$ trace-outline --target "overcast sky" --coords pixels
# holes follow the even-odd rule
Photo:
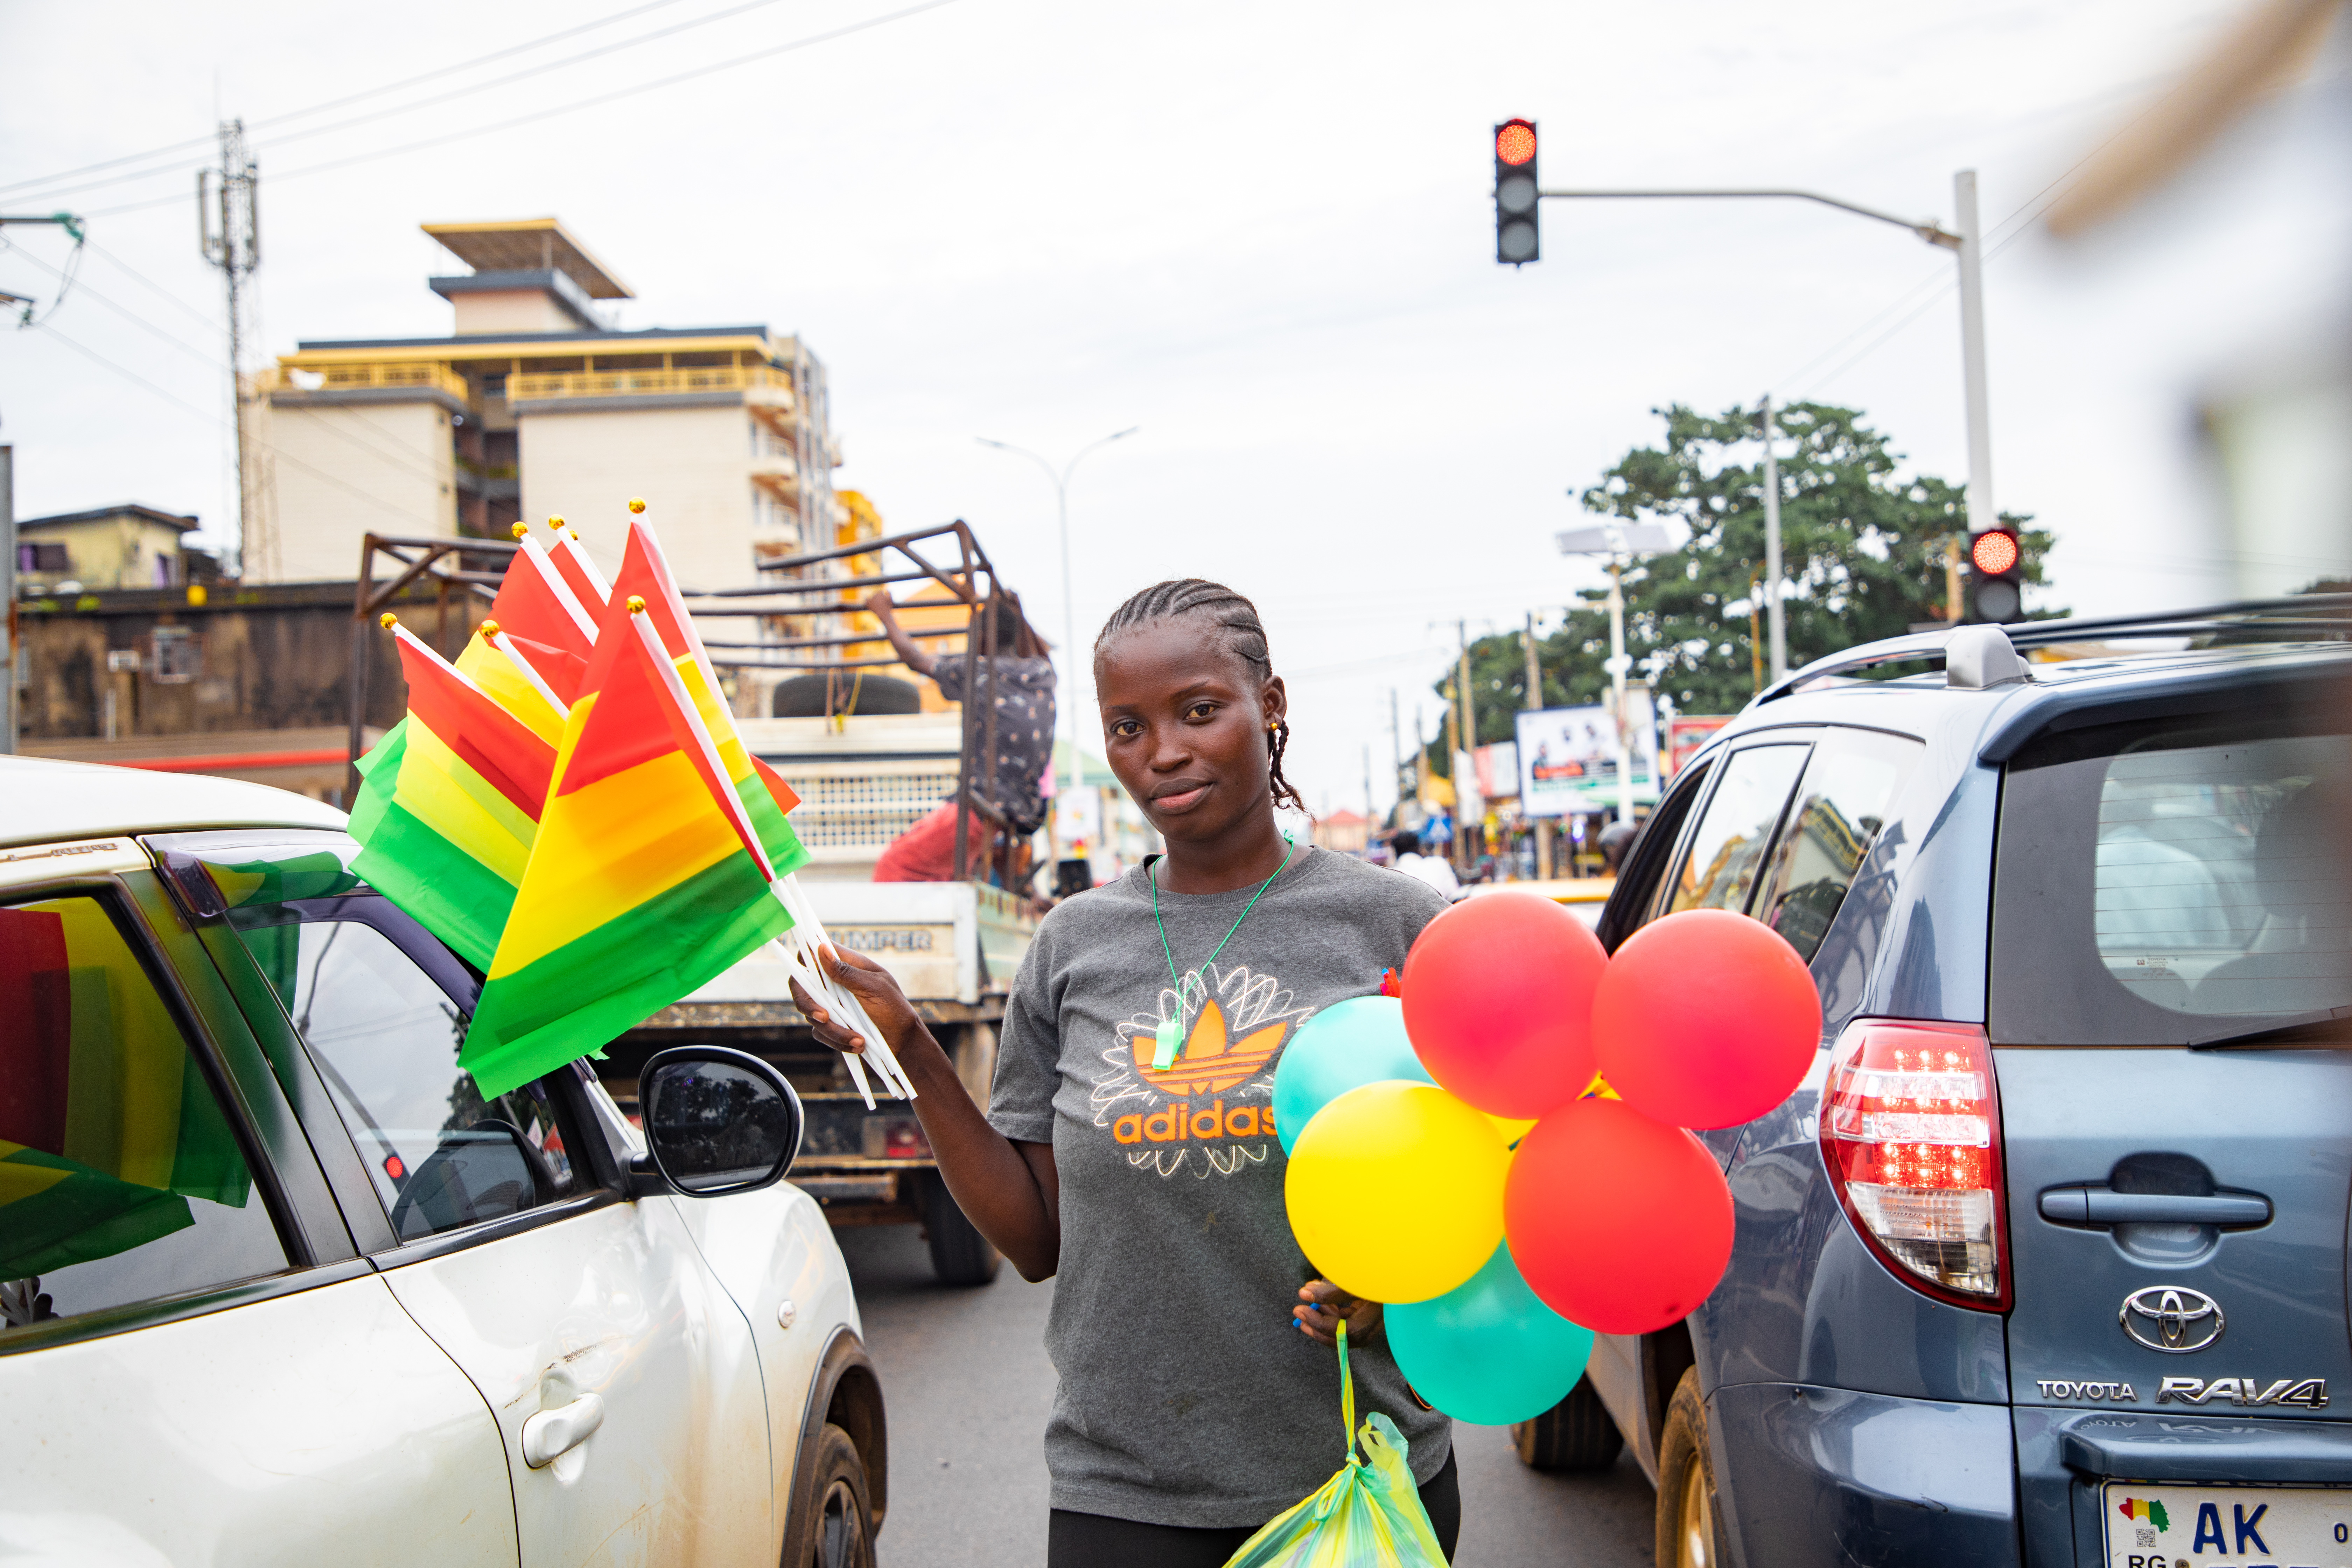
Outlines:
[[[0,438],[16,444],[19,517],[130,500],[219,520],[229,500],[218,278],[196,258],[190,189],[201,146],[118,184],[30,180],[209,134],[220,116],[246,117],[263,173],[262,342],[446,333],[450,315],[423,279],[456,268],[418,223],[557,215],[636,290],[625,326],[763,322],[802,335],[830,368],[851,486],[900,527],[965,516],[1053,636],[1064,621],[1051,487],[1034,465],[976,444],[985,435],[1062,457],[1127,425],[1142,432],[1087,459],[1070,491],[1079,641],[1130,591],[1170,574],[1220,577],[1257,598],[1294,695],[1297,773],[1314,805],[1362,805],[1367,747],[1385,807],[1391,688],[1410,728],[1462,620],[1473,635],[1546,614],[1591,578],[1549,542],[1575,515],[1566,494],[1658,430],[1654,406],[1813,396],[1860,406],[1920,471],[1965,478],[1953,264],[1904,231],[1795,204],[1546,204],[1542,262],[1517,271],[1493,262],[1488,128],[1514,113],[1540,122],[1547,185],[1797,185],[1949,223],[1954,170],[1976,167],[1997,250],[1985,273],[1997,498],[2056,531],[2052,602],[2101,613],[2212,600],[2232,586],[2190,420],[2200,386],[2334,300],[2346,232],[2343,172],[2293,137],[2293,104],[2260,114],[2161,200],[2084,246],[2062,250],[2030,222],[2051,184],[2168,82],[2234,9],[2212,0],[1601,4],[1097,5],[1061,0],[952,0],[887,19],[908,0],[677,0],[509,58],[309,116],[299,111],[614,15],[605,5],[0,4],[0,210],[89,214],[82,289],[37,329],[0,339]],[[48,303],[68,246],[51,230],[9,227],[0,288]],[[740,13],[514,81],[499,79],[729,10]],[[2284,588],[2327,562],[2258,563]]]

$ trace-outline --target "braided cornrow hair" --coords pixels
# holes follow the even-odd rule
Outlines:
[[[1166,580],[1137,593],[1112,614],[1095,640],[1094,654],[1098,659],[1108,644],[1129,631],[1163,621],[1196,615],[1210,620],[1222,631],[1226,647],[1244,663],[1261,684],[1274,678],[1267,637],[1254,604],[1247,597],[1221,584],[1196,578]],[[1273,800],[1306,814],[1307,808],[1300,793],[1283,776],[1282,763],[1290,734],[1287,721],[1276,720],[1268,731],[1268,773]]]

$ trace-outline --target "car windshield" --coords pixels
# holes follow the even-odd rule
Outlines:
[[[1996,1038],[2021,1043],[2181,1043],[2229,1033],[2229,1027],[2352,1005],[2352,892],[2343,878],[2345,825],[2352,819],[2352,738],[2287,709],[2231,716],[2149,721],[2075,731],[2031,749],[2013,763],[2004,800],[1995,911],[1993,1001]]]

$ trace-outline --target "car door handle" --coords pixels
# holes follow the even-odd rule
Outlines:
[[[520,1436],[526,1466],[534,1468],[542,1468],[582,1443],[601,1427],[604,1418],[604,1404],[598,1394],[589,1392],[557,1408],[540,1411],[525,1420]]]
[[[2090,1226],[2148,1223],[2182,1223],[2232,1228],[2257,1226],[2270,1222],[2273,1208],[2268,1199],[2255,1194],[2173,1194],[2117,1192],[2104,1186],[2053,1188],[2041,1194],[2039,1209],[2044,1218],[2063,1226]]]

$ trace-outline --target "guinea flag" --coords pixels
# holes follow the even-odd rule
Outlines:
[[[600,616],[611,595],[611,587],[581,544],[578,534],[559,517],[551,517],[547,523],[556,539],[549,552],[549,558],[583,605]]]
[[[349,829],[362,847],[352,869],[478,969],[490,963],[526,868],[555,763],[555,745],[395,623],[392,628],[408,686],[408,714],[359,763],[364,779]]]
[[[189,1198],[243,1208],[253,1185],[236,1137],[192,1059],[173,1018],[98,900],[70,896],[0,910],[0,1279],[16,1280],[119,1254],[195,1224]]]
[[[777,872],[672,659],[636,600],[616,590],[597,643],[596,681],[572,704],[551,790],[458,1059],[488,1100],[592,1052],[786,931],[792,922],[769,888]]]
[[[490,617],[522,648],[561,701],[573,701],[594,642],[604,605],[600,600],[592,607],[581,598],[539,540],[520,521],[512,526],[520,548],[510,560],[490,609]]]
[[[717,747],[724,773],[732,783],[778,878],[792,875],[811,858],[786,818],[800,801],[785,782],[743,746],[712,667],[651,528],[639,517],[632,516],[622,565],[612,587],[612,603],[623,605],[632,595],[646,602],[644,618],[656,634]],[[600,633],[599,654],[593,657],[583,687],[593,689],[604,657],[604,636]],[[603,626],[609,630],[615,614],[608,608]]]

